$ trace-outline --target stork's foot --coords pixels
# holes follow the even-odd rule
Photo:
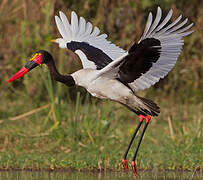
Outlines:
[[[137,177],[138,174],[137,169],[135,161],[132,161],[131,163],[132,171]]]
[[[130,170],[128,168],[128,163],[126,159],[122,159],[123,169],[126,171]]]

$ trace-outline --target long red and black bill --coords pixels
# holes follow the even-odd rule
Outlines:
[[[22,68],[13,76],[8,80],[8,84],[9,83],[25,75],[29,70],[26,68],[24,67]]]
[[[34,68],[41,64],[41,56],[40,54],[36,54],[32,59],[31,61],[30,61],[22,68],[13,76],[8,80],[8,84],[9,83],[17,79],[18,79],[23,76]]]

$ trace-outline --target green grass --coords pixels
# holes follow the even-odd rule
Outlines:
[[[26,169],[67,169],[71,168],[78,169],[83,169],[106,168],[116,170],[121,170],[121,159],[124,151],[136,125],[139,119],[135,115],[119,105],[109,101],[99,102],[95,99],[90,99],[88,94],[83,103],[79,92],[76,103],[69,103],[65,101],[61,101],[58,117],[54,107],[58,108],[58,104],[51,104],[46,108],[38,112],[33,111],[32,115],[25,115],[20,118],[9,118],[1,121],[0,132],[1,132],[0,139],[0,168],[5,169],[15,168]],[[142,143],[137,159],[137,164],[140,169],[151,169],[155,168],[166,169],[186,169],[193,170],[199,168],[202,164],[202,130],[203,124],[200,118],[202,114],[191,115],[191,120],[184,121],[184,114],[187,107],[183,106],[175,111],[173,118],[164,115],[165,111],[159,118],[152,120]],[[195,111],[200,112],[201,106],[196,110],[196,106],[192,106],[187,110],[193,112]],[[132,149],[129,154],[129,161],[132,157],[136,144],[134,144]],[[166,107],[173,111],[174,106],[171,104]]]

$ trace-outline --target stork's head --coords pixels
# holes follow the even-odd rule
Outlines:
[[[62,38],[56,38],[58,39],[51,40],[51,42],[58,43],[59,47],[62,48],[67,48],[67,45],[65,44],[67,44],[65,40]]]
[[[30,61],[26,63],[26,65],[22,68],[13,76],[7,81],[10,82],[11,82],[23,76],[30,71],[36,67],[42,64],[46,64],[53,59],[52,58],[52,57],[50,53],[44,50],[39,50],[41,51],[37,51],[34,55],[30,60]]]

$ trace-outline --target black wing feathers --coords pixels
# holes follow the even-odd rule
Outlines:
[[[86,56],[88,60],[94,62],[95,66],[96,65],[98,71],[104,67],[108,64],[113,61],[110,57],[101,50],[95,47],[90,45],[86,42],[80,42],[72,41],[69,43],[67,43],[67,48],[74,52],[74,51],[79,50],[81,50]]]
[[[157,63],[155,62],[159,59],[160,55],[161,46],[160,41],[154,38],[148,38],[138,43],[140,44],[135,44],[129,49],[129,53],[124,59],[122,62],[122,63],[119,68],[119,72],[118,72],[120,80],[126,82],[126,83],[130,83],[137,79],[138,78],[144,73],[145,73],[152,67],[153,63]]]

